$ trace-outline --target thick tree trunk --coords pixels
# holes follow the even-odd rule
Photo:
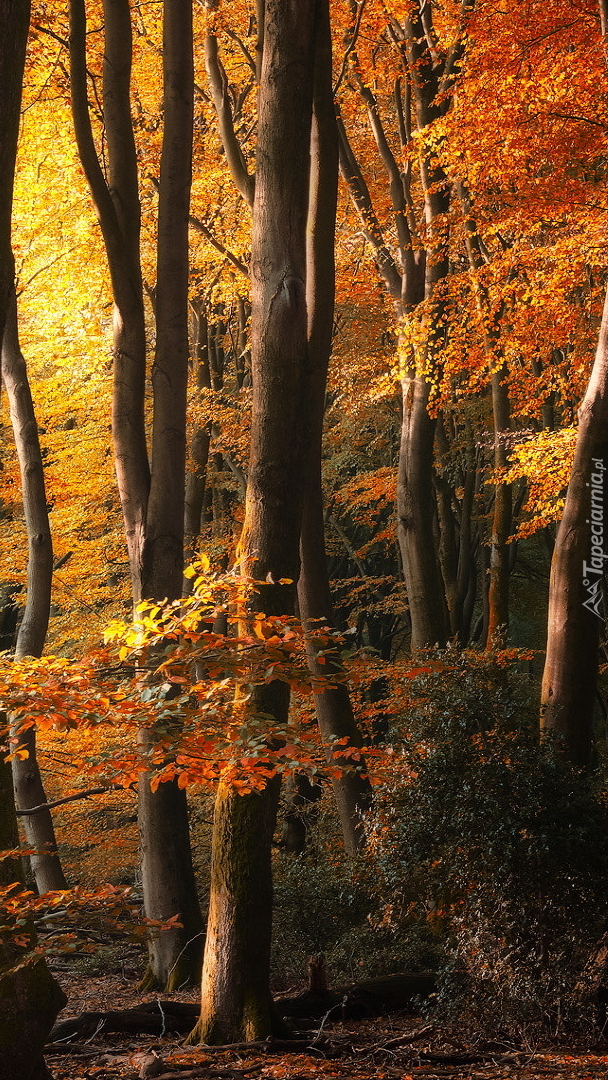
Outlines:
[[[250,462],[244,525],[240,545],[242,570],[264,584],[257,588],[252,604],[270,615],[293,614],[299,567],[298,549],[301,523],[303,436],[301,418],[305,413],[308,355],[305,286],[315,0],[267,0],[259,105],[259,123],[252,248],[252,354],[253,400]],[[208,928],[203,971],[201,1017],[192,1038],[209,1043],[269,1036],[276,1026],[269,989],[269,964],[272,915],[271,844],[280,784],[274,779],[259,793],[240,795],[222,783],[217,796],[212,845],[212,876]],[[256,688],[246,707],[254,713],[263,712],[282,727],[286,722],[290,695],[285,684],[275,682]]]
[[[578,414],[579,422],[573,466],[552,560],[550,584],[547,649],[541,696],[541,731],[556,738],[575,765],[586,767],[589,763],[592,745],[592,715],[597,675],[599,630],[604,618],[602,589],[608,549],[606,520],[608,515],[605,476],[608,465],[608,297],[607,293],[594,363],[588,386]]]
[[[217,795],[214,816],[209,918],[202,983],[202,1014],[190,1040],[213,1044],[264,1037],[278,1030],[278,1020],[273,1007],[269,984],[272,897],[271,844],[275,826],[280,783],[274,778],[262,792],[239,796],[229,785],[221,783]]]
[[[2,377],[9,401],[11,420],[20,466],[24,510],[28,539],[28,575],[26,608],[17,634],[15,653],[18,658],[26,656],[40,657],[43,651],[49,620],[53,566],[53,553],[47,507],[43,467],[37,428],[25,361],[19,345],[16,295],[14,289],[10,297],[2,347]],[[48,809],[23,819],[27,846],[35,850],[30,860],[39,893],[68,888],[59,859],[51,814]],[[17,808],[21,810],[45,804],[47,799],[36,757],[36,735],[33,727],[17,736],[21,747],[27,750],[27,758],[15,757],[11,763]]]
[[[332,88],[331,40],[329,7],[326,0],[319,0],[316,37],[314,101],[311,146],[311,176],[309,202],[306,291],[310,361],[309,404],[307,423],[307,442],[304,454],[304,495],[300,545],[301,566],[298,587],[299,614],[304,628],[312,634],[320,619],[332,627],[332,608],[325,543],[321,474],[323,426],[327,377],[332,344],[335,284],[334,238],[337,200],[338,142]],[[321,735],[326,744],[328,760],[332,760],[331,739],[347,738],[352,747],[361,747],[362,741],[353,712],[343,667],[337,650],[320,665],[315,654],[314,641],[307,637],[307,654],[311,674],[316,677],[337,675],[338,685],[315,695],[315,707]],[[346,851],[353,856],[364,844],[363,815],[371,800],[371,787],[365,772],[365,762],[359,761],[359,768],[345,771],[332,779]]]

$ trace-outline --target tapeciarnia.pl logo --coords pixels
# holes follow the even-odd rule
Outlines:
[[[587,593],[587,598],[583,601],[583,606],[594,613],[598,618],[603,618],[601,610],[602,590],[602,583],[605,566],[605,561],[608,557],[604,550],[604,474],[606,467],[601,458],[592,458],[593,471],[590,478],[590,482],[585,485],[590,488],[590,518],[585,521],[590,524],[591,541],[590,550],[590,562],[583,561],[583,584]]]

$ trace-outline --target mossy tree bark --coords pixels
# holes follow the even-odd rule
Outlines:
[[[259,120],[252,245],[252,363],[253,397],[251,447],[244,526],[239,546],[243,571],[260,582],[251,604],[269,615],[293,615],[298,574],[302,497],[302,459],[305,445],[301,418],[306,415],[308,360],[306,289],[306,234],[309,188],[309,156],[312,108],[315,0],[266,0],[263,13],[264,37],[259,96]],[[240,795],[223,783],[217,794],[212,845],[212,871],[209,917],[203,970],[201,1018],[190,1039],[217,1043],[264,1037],[277,1029],[269,987],[269,969],[272,910],[271,845],[279,794],[279,780],[274,778],[261,792]],[[246,707],[251,714],[264,713],[281,730],[286,722],[290,695],[286,685],[276,681],[254,689]]]

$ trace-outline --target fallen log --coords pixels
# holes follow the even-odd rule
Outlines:
[[[403,973],[370,980],[331,991],[317,992],[310,991],[275,999],[279,1014],[288,1020],[355,1019],[373,1018],[411,1007],[412,998],[427,997],[434,991],[435,977],[427,973]],[[200,1004],[159,999],[153,1002],[146,1002],[129,1009],[85,1012],[58,1022],[53,1028],[48,1042],[52,1045],[89,1039],[98,1034],[120,1033],[161,1035],[170,1034],[188,1034],[195,1025],[200,1013]]]
[[[378,1017],[393,1012],[411,1009],[414,998],[427,998],[434,992],[436,984],[434,975],[430,973],[397,973],[322,992],[305,991],[300,994],[278,998],[275,1003],[282,1018],[294,1020],[310,1020],[321,1019],[329,1013],[336,1019],[365,1019]]]
[[[156,1035],[173,1034],[187,1034],[195,1024],[200,1013],[200,1004],[179,1002],[168,1000],[160,1000],[141,1004],[129,1009],[100,1012],[85,1012],[75,1017],[68,1018],[55,1024],[48,1039],[51,1044],[63,1042],[76,1038],[80,1040],[92,1037],[97,1034],[113,1033],[150,1034]]]

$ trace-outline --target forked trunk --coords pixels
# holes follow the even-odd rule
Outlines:
[[[163,99],[164,122],[159,199],[156,307],[156,352],[153,370],[153,473],[149,466],[145,423],[146,335],[140,251],[140,218],[137,159],[131,110],[132,27],[129,0],[104,0],[105,56],[103,78],[103,103],[109,179],[101,168],[92,131],[87,90],[85,0],[70,0],[70,68],[73,115],[78,151],[103,233],[114,298],[114,345],[113,434],[115,466],[122,506],[135,606],[141,599],[174,599],[180,596],[182,579],[185,466],[185,420],[188,349],[187,314],[188,258],[188,228],[192,135],[192,17],[190,0],[166,0],[163,9]],[[146,916],[163,921],[181,914],[188,926],[149,941],[150,964],[143,981],[146,985],[161,984],[168,970],[183,982],[197,980],[201,963],[195,952],[201,942],[202,920],[196,923],[197,897],[191,857],[183,855],[189,835],[186,800],[173,784],[154,795],[145,777],[141,780],[140,824],[146,863],[143,873]],[[175,845],[183,857],[179,876],[173,881],[172,850]],[[150,737],[147,730],[142,733],[143,743]]]

